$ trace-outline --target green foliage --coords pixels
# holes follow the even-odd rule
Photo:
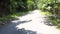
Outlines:
[[[25,2],[27,1],[19,0],[11,0],[10,3],[10,11],[14,11],[12,13],[15,11],[19,11],[27,8],[25,7],[28,6],[24,4],[27,4]]]
[[[55,0],[46,0],[42,1],[44,0],[39,0],[38,3],[38,7],[39,9],[44,7],[49,4],[54,4],[54,3],[59,1]]]
[[[34,0],[11,0],[10,3],[10,11],[14,11],[12,12],[16,11],[25,10],[32,10],[34,8],[34,4],[35,6]]]
[[[5,1],[0,1],[1,2],[1,6],[0,7],[2,10],[0,13],[0,21],[7,20],[15,17],[20,15],[21,17],[22,14],[26,14],[28,11],[26,10],[33,10],[34,8],[34,4],[35,6],[34,0],[9,0],[11,1],[7,0],[3,0]],[[5,16],[5,14],[6,14],[6,15]]]
[[[27,6],[28,10],[33,10],[37,8],[37,5],[36,0],[27,0]]]
[[[31,6],[35,3],[33,1],[29,0],[27,1],[28,7],[29,9],[27,10],[29,10],[33,8]]]
[[[19,17],[28,13],[30,12],[28,11],[24,12],[19,12],[11,14],[7,15],[9,16],[0,17],[0,21],[6,21],[14,19],[17,17]]]
[[[0,15],[4,14],[2,15],[6,14],[7,14],[7,15],[12,13],[19,12],[23,11],[30,10],[34,9],[35,4],[34,0],[9,0],[11,1],[7,0],[1,0],[0,3],[1,3],[0,8],[1,9],[0,12],[1,10]]]
[[[45,12],[41,14],[44,14],[46,15],[47,13],[48,11],[49,16],[48,14],[50,21],[51,19],[52,24],[56,25],[60,27],[60,2],[57,0],[46,0],[42,1],[44,0],[39,0],[38,3],[38,8],[42,10],[43,11]],[[50,13],[52,14],[49,14]],[[51,16],[52,15],[54,16]],[[46,14],[45,14],[45,13],[46,13]]]

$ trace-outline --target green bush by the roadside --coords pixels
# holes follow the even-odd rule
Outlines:
[[[45,15],[49,16],[49,20],[50,19],[52,24],[58,26],[60,26],[60,2],[57,0],[46,0],[42,1],[44,0],[39,0],[38,3],[38,9],[42,10],[41,14],[42,13],[44,15]]]
[[[10,20],[19,16],[25,15],[26,14],[30,12],[28,11],[26,12],[15,12],[17,13],[10,14],[6,16],[0,17],[0,21],[3,21]]]

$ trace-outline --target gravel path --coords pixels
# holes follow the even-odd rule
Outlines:
[[[12,23],[8,23],[10,24],[4,26],[0,28],[0,34],[60,34],[60,30],[56,29],[55,27],[50,24],[48,23],[50,23],[49,20],[48,21],[46,16],[42,16],[39,12],[39,10],[35,10],[26,15],[20,17],[16,17],[20,20],[15,20],[10,22]],[[46,25],[46,23],[47,23],[47,24]]]

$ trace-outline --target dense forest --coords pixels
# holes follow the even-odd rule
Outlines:
[[[0,17],[1,17],[8,14],[16,12],[19,12],[24,10],[24,11],[28,10],[32,10],[33,8],[31,7],[34,7],[35,9],[34,5],[35,7],[35,3],[34,0],[0,0]]]
[[[14,16],[20,12],[21,13],[21,12],[25,12],[25,13],[28,12],[30,10],[36,9],[35,0],[0,0],[0,19],[2,21],[13,17],[11,15],[14,15]],[[14,14],[15,14],[15,15]]]

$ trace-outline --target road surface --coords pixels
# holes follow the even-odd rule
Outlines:
[[[10,23],[9,24],[4,26],[0,28],[0,34],[60,34],[60,30],[56,29],[55,27],[50,24],[48,23],[50,23],[48,19],[47,21],[47,17],[40,14],[39,11],[40,10],[35,10],[26,15],[20,17],[16,17],[19,19],[17,20],[10,21],[12,22]],[[44,24],[47,23],[49,24]]]

